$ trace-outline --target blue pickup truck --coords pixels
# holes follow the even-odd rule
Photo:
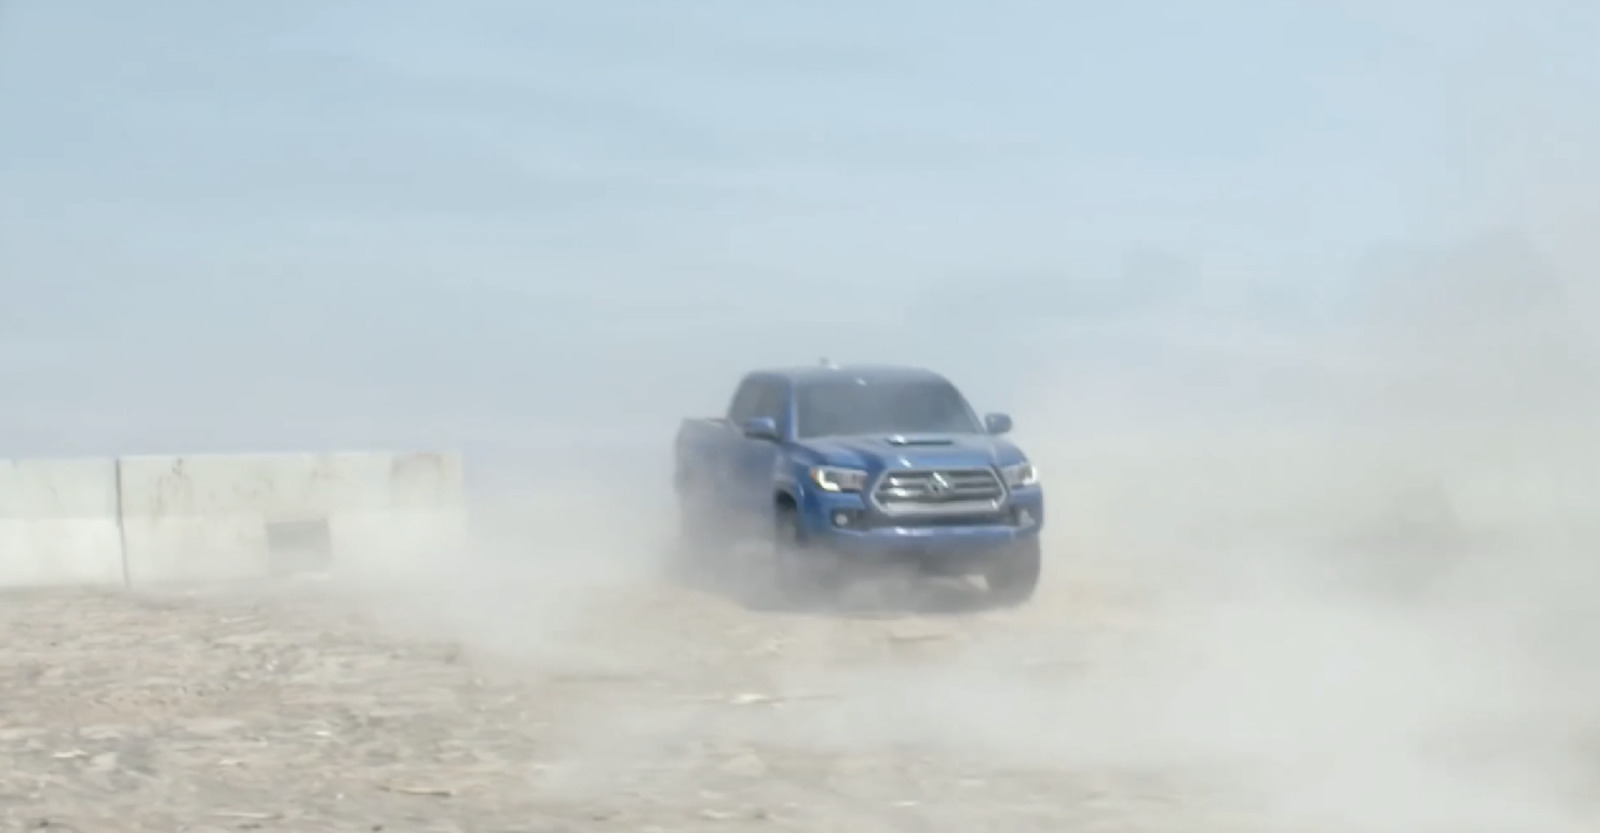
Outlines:
[[[1000,604],[1019,605],[1032,597],[1040,577],[1043,500],[1038,471],[1015,445],[1002,438],[1013,426],[1007,414],[990,414],[980,419],[959,390],[942,375],[915,367],[837,366],[825,362],[820,366],[751,372],[739,383],[725,417],[683,420],[675,440],[675,486],[680,512],[680,550],[697,559],[727,556],[738,539],[758,541],[755,572],[783,596],[813,598],[837,589],[852,575],[874,567],[908,566],[930,575],[982,577],[991,597]]]

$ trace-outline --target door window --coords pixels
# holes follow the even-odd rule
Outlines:
[[[745,379],[737,390],[731,402],[728,413],[728,421],[735,425],[741,425],[750,418],[760,415],[757,410],[762,394],[762,386],[759,381],[752,379]]]
[[[752,416],[772,418],[781,434],[785,431],[787,420],[787,400],[785,386],[780,381],[769,380],[760,384],[760,388]]]

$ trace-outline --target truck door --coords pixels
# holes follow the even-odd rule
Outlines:
[[[729,492],[726,498],[738,511],[762,515],[772,507],[773,472],[782,447],[770,441],[745,438],[741,430],[731,462],[732,466],[725,481]],[[743,420],[754,417],[769,417],[777,424],[780,436],[786,436],[788,419],[788,387],[783,381],[776,379],[762,379],[756,382],[757,388],[749,413],[734,425],[742,426]]]
[[[726,435],[718,440],[709,463],[714,480],[713,490],[718,504],[725,509],[732,509],[740,504],[745,478],[745,458],[749,455],[746,446],[748,441],[742,434],[743,423],[760,414],[765,394],[761,377],[751,376],[741,382],[730,403],[726,418]]]

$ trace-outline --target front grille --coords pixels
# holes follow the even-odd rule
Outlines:
[[[879,480],[872,495],[873,503],[885,515],[993,513],[1005,502],[1006,491],[995,471],[985,468],[968,469],[900,470],[887,472]]]

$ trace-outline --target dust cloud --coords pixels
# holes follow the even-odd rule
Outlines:
[[[836,360],[904,360],[950,371],[984,410],[1005,408],[1018,416],[1018,439],[1045,471],[1050,510],[1046,588],[1026,610],[912,615],[946,647],[909,657],[878,652],[882,621],[748,612],[730,598],[669,582],[662,569],[674,531],[666,455],[679,418],[720,412],[739,372],[756,363],[808,363],[814,356],[732,351],[711,361],[607,369],[587,382],[613,400],[619,388],[674,392],[639,401],[626,441],[598,438],[567,461],[547,448],[534,483],[484,489],[475,548],[385,576],[341,576],[342,588],[403,632],[460,640],[490,674],[564,673],[662,681],[708,673],[794,701],[782,714],[720,715],[677,702],[597,706],[567,732],[573,768],[565,789],[603,793],[617,767],[667,759],[686,737],[835,754],[942,754],[972,769],[1040,771],[1061,779],[1129,773],[1183,784],[1144,788],[1203,795],[1265,829],[1576,831],[1596,812],[1594,740],[1600,699],[1596,486],[1600,484],[1600,362],[1591,227],[1530,210],[1528,225],[1443,243],[1397,245],[1351,261],[1344,279],[1358,288],[1337,303],[1263,314],[1243,297],[1196,287],[1148,307],[1086,321],[1036,317],[984,355],[943,353],[908,324],[873,328],[815,321]],[[981,375],[1021,346],[1049,358],[999,381]],[[754,631],[760,660],[718,648],[730,635]],[[668,358],[713,353],[686,329]]]
[[[792,701],[782,713],[728,715],[670,700],[593,709],[567,733],[572,769],[562,789],[602,794],[617,768],[667,760],[687,737],[772,746],[822,755],[939,754],[977,771],[1036,771],[1061,779],[1138,777],[1236,823],[1306,830],[1575,830],[1593,816],[1600,628],[1593,503],[1600,444],[1595,438],[1595,309],[1584,298],[1589,265],[1513,235],[1498,235],[1368,268],[1380,278],[1341,321],[1317,327],[1202,315],[1180,304],[1087,327],[1041,323],[1028,337],[1060,358],[1015,386],[1020,441],[1044,468],[1050,493],[1047,588],[1024,610],[887,615],[889,620],[755,613],[711,592],[670,583],[661,569],[674,531],[661,436],[625,454],[638,478],[620,489],[613,478],[562,471],[546,487],[498,495],[480,517],[481,546],[400,575],[345,577],[351,590],[408,632],[461,640],[490,673],[563,672],[660,681],[709,674]],[[872,647],[913,622],[930,631],[938,651],[889,655]],[[1097,358],[1132,343],[1145,350],[1137,367],[1106,369]],[[713,647],[742,632],[767,648],[757,660]],[[1092,801],[1063,787],[1057,801]],[[982,801],[952,806],[982,817]],[[664,427],[687,414],[651,414]]]
[[[1119,791],[1178,805],[1171,819],[1129,820],[1129,829],[1332,830],[1383,833],[1587,830],[1600,807],[1594,742],[1600,726],[1600,565],[1594,496],[1600,483],[1600,313],[1593,209],[1600,186],[1583,156],[1558,158],[1491,138],[1494,174],[1518,221],[1466,239],[1403,241],[1336,265],[1341,290],[1278,305],[1183,259],[1134,259],[1173,278],[1158,297],[1090,317],[1027,299],[1022,315],[955,349],[918,322],[952,317],[993,297],[966,284],[933,286],[877,321],[852,323],[800,305],[781,323],[751,312],[773,299],[755,290],[727,315],[688,300],[655,318],[635,307],[587,333],[568,319],[534,359],[496,339],[527,321],[482,322],[483,353],[470,369],[430,366],[440,379],[538,389],[514,405],[483,399],[422,417],[421,394],[377,402],[337,431],[290,420],[304,405],[274,400],[283,442],[434,438],[466,447],[476,477],[473,545],[413,563],[333,570],[328,587],[399,635],[458,641],[481,674],[512,679],[617,679],[630,696],[585,703],[559,730],[570,764],[546,788],[596,797],[615,788],[616,772],[672,765],[691,741],[762,750],[774,770],[779,756],[938,758],[971,779],[1038,779],[1042,802],[1091,804]],[[872,616],[752,612],[727,595],[673,581],[663,567],[674,543],[668,455],[678,419],[720,412],[740,372],[759,365],[809,363],[821,353],[840,361],[905,361],[948,372],[982,410],[1009,410],[1018,420],[1017,440],[1043,468],[1048,497],[1045,587],[1023,610],[893,610]],[[946,829],[1001,811],[1000,799],[945,796]],[[211,430],[212,415],[190,411],[160,436]],[[797,779],[785,784],[797,801],[829,788]],[[727,702],[781,703],[781,710],[727,710]],[[81,417],[94,431],[128,417]],[[714,704],[681,693],[694,688],[717,691]]]

